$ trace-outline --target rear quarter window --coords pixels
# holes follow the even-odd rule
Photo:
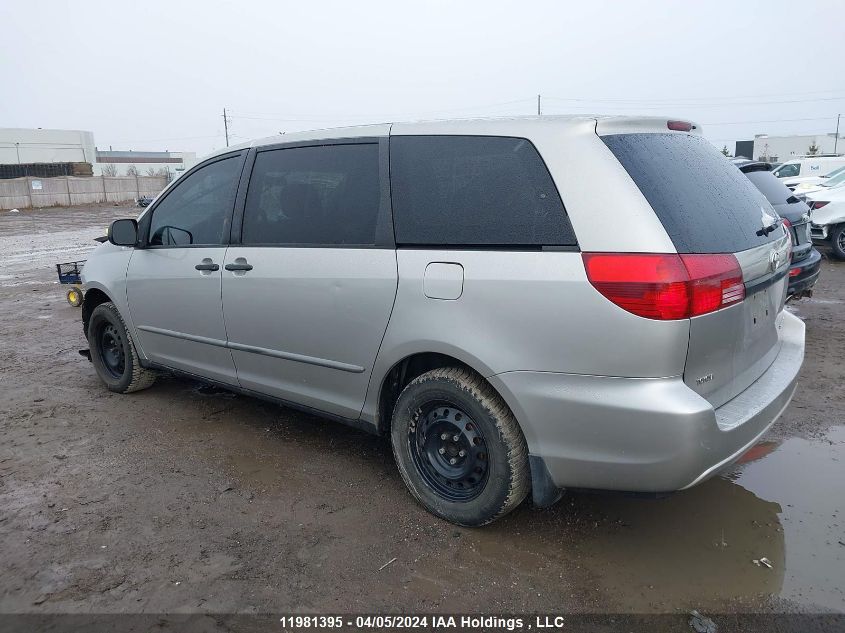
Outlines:
[[[391,185],[396,239],[397,245],[425,245],[493,247],[540,247],[545,245],[576,246],[576,240],[557,189],[544,163],[532,143],[524,138],[471,136],[394,136],[390,142]]]
[[[679,253],[735,253],[762,245],[782,237],[782,231],[762,232],[763,227],[778,217],[771,205],[750,181],[714,147],[700,136],[674,133],[642,133],[601,136],[603,141],[626,170],[656,213]]]

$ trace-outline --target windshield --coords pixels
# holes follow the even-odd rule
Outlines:
[[[845,183],[845,166],[832,172],[826,176],[824,182],[820,183],[825,187],[837,187]]]
[[[821,176],[821,178],[827,179],[845,175],[845,166],[832,170],[832,171],[826,174]]]
[[[800,163],[786,163],[782,165],[777,169],[773,172],[776,177],[780,178],[795,177],[799,175],[801,166]]]

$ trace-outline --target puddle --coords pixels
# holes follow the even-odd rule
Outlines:
[[[483,557],[527,574],[548,564],[549,541],[557,541],[558,569],[568,566],[586,570],[618,612],[662,612],[693,609],[723,611],[731,604],[758,611],[771,597],[784,598],[808,611],[845,612],[845,472],[845,427],[834,427],[824,439],[811,441],[795,438],[780,443],[764,442],[755,447],[733,473],[659,500],[608,494],[569,493],[552,512],[559,523],[575,524],[575,535],[560,533],[561,525],[535,525],[533,529],[525,529],[533,516],[522,512],[514,519],[522,524],[520,537],[490,529],[474,533],[475,540]],[[772,569],[752,563],[764,557],[771,561]],[[532,554],[542,555],[547,560],[541,565]]]
[[[796,438],[788,439],[768,456],[745,465],[736,476],[736,483],[761,498],[777,500],[782,505],[778,517],[783,529],[785,540],[785,560],[780,562],[785,570],[780,596],[802,604],[819,606],[837,611],[845,611],[845,427],[834,427],[821,440],[809,441]]]

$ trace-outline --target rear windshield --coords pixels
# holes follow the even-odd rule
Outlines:
[[[624,167],[655,211],[679,253],[732,253],[747,250],[782,237],[782,232],[773,231],[766,234],[762,229],[778,217],[767,200],[748,179],[714,147],[700,136],[672,133],[613,134],[600,137]]]
[[[756,171],[746,173],[745,175],[767,199],[772,205],[786,204],[790,203],[790,197],[793,201],[797,201],[793,194],[783,182],[774,176],[771,172],[765,171]]]

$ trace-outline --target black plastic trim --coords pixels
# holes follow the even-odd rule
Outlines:
[[[342,424],[373,435],[379,435],[379,431],[375,424],[361,419],[349,418],[297,403],[244,388],[228,383],[214,380],[189,372],[146,360],[141,359],[140,363],[142,367],[149,369],[168,372],[178,376],[191,379],[222,388],[228,391],[270,402]]]
[[[780,271],[749,283],[745,284],[746,297],[770,287],[785,277],[788,273],[790,267],[786,266]]]
[[[558,502],[563,494],[563,489],[557,487],[552,478],[543,458],[535,455],[529,455],[529,465],[531,474],[532,490],[532,500],[534,505],[541,508],[546,508],[551,506]]]

